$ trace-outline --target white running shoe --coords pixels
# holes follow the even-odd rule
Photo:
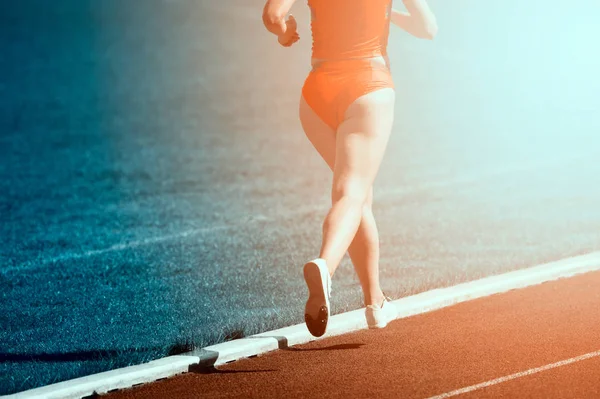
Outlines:
[[[306,325],[309,331],[313,336],[318,337],[322,336],[326,331],[328,321],[330,313],[331,278],[326,263],[324,259],[319,258],[305,264],[303,270],[304,276],[309,292],[309,297],[306,303],[305,310],[305,319]]]
[[[397,318],[397,312],[391,298],[390,298],[384,294],[384,300],[381,306],[379,305],[368,305],[365,310],[366,320],[367,320],[368,328],[373,329],[378,328],[382,328],[386,327],[389,322]]]

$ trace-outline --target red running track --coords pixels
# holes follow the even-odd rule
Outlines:
[[[152,383],[107,394],[101,396],[113,399],[128,398],[284,398],[295,397],[318,398],[428,398],[592,353],[589,358],[481,388],[455,396],[466,398],[526,397],[531,398],[600,398],[600,271],[586,274],[475,300],[428,313],[394,321],[382,330],[365,330],[312,342],[219,366],[211,371],[197,370]]]

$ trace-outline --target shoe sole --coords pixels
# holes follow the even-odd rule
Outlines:
[[[369,325],[368,327],[370,329],[381,329],[386,327],[388,323],[386,323],[384,324]]]
[[[324,277],[320,267],[315,263],[309,262],[304,266],[303,273],[309,292],[309,297],[306,303],[305,310],[305,323],[310,333],[315,337],[319,337],[325,334],[329,317],[329,310],[330,306],[328,296],[328,290],[326,276],[324,282]],[[319,308],[318,315],[316,319],[311,316],[314,312],[310,311],[317,307]]]

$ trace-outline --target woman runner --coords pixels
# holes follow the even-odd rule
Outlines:
[[[382,328],[397,315],[390,300],[381,289],[379,279],[379,237],[372,210],[373,192],[372,186],[382,160],[391,131],[394,118],[395,90],[389,67],[387,48],[390,22],[419,38],[433,39],[437,31],[436,19],[425,0],[402,0],[408,12],[398,11],[392,8],[391,0],[308,0],[311,16],[312,47],[311,70],[303,85],[299,108],[300,121],[307,137],[333,172],[332,205],[323,223],[323,235],[319,257],[305,264],[303,271],[309,294],[305,309],[305,322],[311,334],[318,337],[325,333],[330,312],[331,278],[347,250],[363,289],[366,319],[369,328]],[[276,35],[281,46],[289,47],[300,39],[294,17],[285,18],[295,0],[267,0],[263,12],[263,21],[267,30]]]

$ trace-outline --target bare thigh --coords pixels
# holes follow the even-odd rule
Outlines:
[[[346,109],[344,121],[339,126],[336,134],[335,157],[332,195],[334,199],[344,196],[356,197],[365,201],[368,196],[380,166],[390,135],[394,119],[395,91],[391,88],[383,88],[359,97]]]
[[[300,96],[299,115],[302,127],[307,137],[317,151],[333,172],[336,160],[336,132],[322,120],[306,102],[303,96]],[[369,207],[372,205],[373,192],[372,187],[369,191],[365,205]]]
[[[322,120],[307,103],[303,96],[300,97],[299,111],[299,115],[302,127],[307,137],[312,144],[330,168],[332,171],[335,163],[336,141],[335,131]]]

